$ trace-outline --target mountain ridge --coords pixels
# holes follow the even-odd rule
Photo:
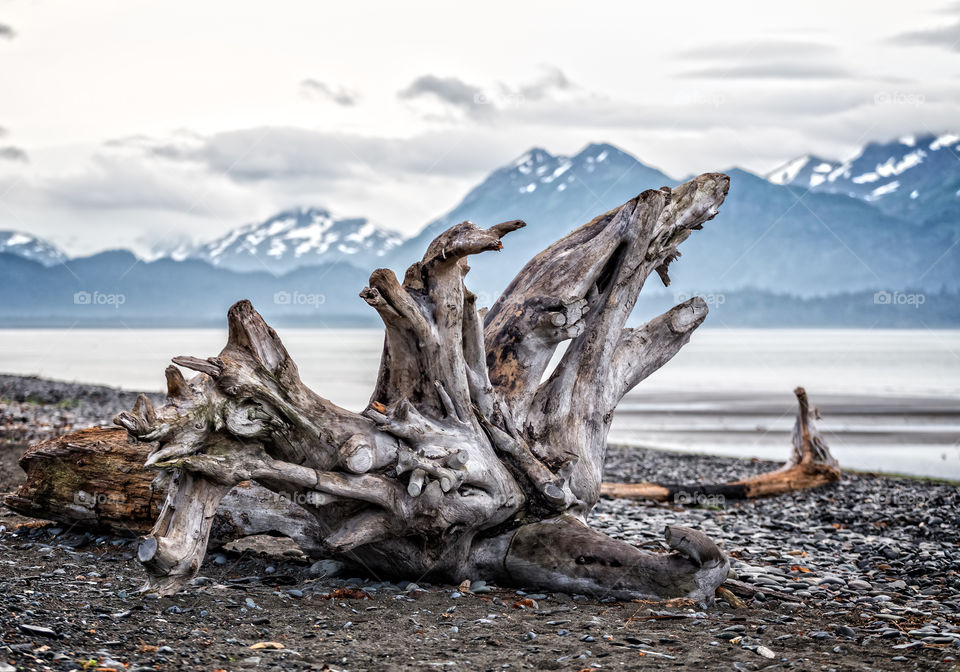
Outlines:
[[[960,179],[960,160],[943,161],[959,148],[950,135],[921,135],[896,143],[869,143],[853,160],[838,162],[807,154],[762,177],[739,167],[730,169],[731,190],[717,217],[681,246],[683,259],[671,268],[672,286],[664,289],[654,277],[644,295],[671,298],[696,294],[791,295],[811,301],[817,297],[911,291],[933,293],[960,289],[960,227],[952,184]],[[510,219],[523,219],[529,225],[505,238],[502,252],[472,256],[466,285],[488,306],[531,257],[575,228],[646,190],[676,185],[678,181],[609,143],[590,143],[573,155],[556,155],[536,146],[495,170],[465,194],[459,203],[408,239],[382,231],[362,218],[336,218],[326,208],[290,208],[262,222],[246,225],[201,246],[202,250],[146,261],[117,250],[66,261],[71,268],[99,268],[97,282],[106,286],[133,273],[138,282],[171,283],[159,270],[193,276],[196,282],[192,289],[178,280],[174,291],[197,294],[197,288],[226,300],[242,289],[258,300],[273,300],[264,288],[297,296],[325,296],[327,314],[367,315],[356,295],[373,267],[390,267],[400,274],[423,254],[429,242],[444,229],[466,219],[485,227]],[[948,188],[927,190],[908,201],[921,215],[885,198],[871,199],[872,191],[847,192],[845,185],[868,169],[880,175],[875,183],[909,174],[911,180]],[[54,269],[29,272],[37,286],[44,286],[43,275],[63,275]],[[303,320],[319,319],[319,312],[301,311]],[[925,177],[932,165],[939,172],[936,180]],[[775,313],[769,304],[753,317]],[[38,310],[46,299],[37,295]],[[176,265],[182,261],[205,266]],[[60,276],[58,282],[78,283]],[[63,312],[60,304],[49,309]]]

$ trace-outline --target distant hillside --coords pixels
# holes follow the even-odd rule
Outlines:
[[[365,323],[375,324],[377,318],[357,294],[365,284],[367,274],[353,266],[341,263],[300,269],[280,277],[264,272],[242,273],[216,268],[205,262],[192,260],[178,261],[163,259],[151,263],[139,261],[129,252],[113,251],[73,260],[55,267],[46,267],[12,254],[0,254],[0,311],[4,326],[222,326],[229,305],[240,299],[249,298],[272,323],[306,323],[316,326]]]

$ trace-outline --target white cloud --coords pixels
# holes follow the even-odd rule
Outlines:
[[[935,15],[943,0],[915,0],[910,13],[864,12],[853,4],[822,0],[770,10],[747,0],[733,0],[720,15],[707,3],[682,8],[690,16],[705,17],[676,32],[677,6],[595,3],[588,12],[561,4],[546,12],[536,3],[493,3],[463,19],[461,7],[439,4],[415,22],[404,4],[379,4],[375,22],[363,3],[345,4],[334,13],[318,5],[304,5],[295,13],[275,12],[268,23],[254,4],[216,0],[190,7],[190,24],[167,2],[146,0],[134,9],[119,0],[92,0],[81,5],[11,4],[8,20],[19,29],[15,40],[0,40],[5,67],[0,70],[5,126],[16,130],[0,151],[0,178],[15,180],[0,204],[0,228],[26,228],[75,250],[134,245],[169,234],[208,238],[291,205],[325,206],[345,215],[366,216],[410,233],[453,206],[480,178],[534,145],[567,154],[592,141],[608,141],[675,176],[737,164],[760,173],[802,152],[839,156],[872,139],[954,127],[960,91],[955,81],[955,54],[944,49],[902,48],[888,37],[903,32],[902,41],[943,46],[955,16]],[[924,100],[922,105],[877,104],[876,98],[885,92],[890,100]]]

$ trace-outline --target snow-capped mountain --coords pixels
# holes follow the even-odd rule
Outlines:
[[[45,266],[53,266],[61,263],[67,259],[66,254],[52,244],[29,234],[13,231],[0,231],[0,253],[7,253],[16,255],[29,260],[37,262]]]
[[[316,208],[302,208],[282,212],[264,221],[239,228],[190,252],[186,256],[207,261],[213,265],[236,271],[270,271],[274,273],[285,273],[300,267],[329,263],[346,262],[364,269],[377,264],[377,260],[403,241],[401,234],[379,228],[364,218],[335,218],[328,210]],[[184,251],[177,251],[181,257]]]
[[[867,145],[851,159],[839,161],[808,155],[792,160],[767,175],[769,182],[807,191],[843,194],[869,202],[885,213],[904,218],[914,223],[940,223],[951,219],[956,222],[960,203],[960,133],[908,135],[892,142],[874,142]]]
[[[904,219],[878,208],[878,201],[849,195],[839,189],[840,172],[833,180],[841,194],[810,192],[797,208],[798,181],[821,183],[818,176],[833,174],[839,165],[816,157],[803,157],[765,179],[735,167],[726,171],[731,177],[730,193],[718,216],[682,246],[683,262],[672,267],[670,293],[724,292],[747,287],[804,296],[839,292],[913,286],[922,282],[924,287],[958,287],[956,270],[960,257],[960,248],[937,261],[960,234],[957,224],[934,227],[911,227]],[[487,306],[535,253],[593,217],[623,203],[643,190],[675,185],[677,181],[609,144],[591,144],[574,156],[555,156],[540,148],[531,149],[516,160],[494,171],[453,209],[392,252],[389,266],[400,274],[444,228],[468,219],[483,227],[514,218],[524,219],[528,226],[505,238],[503,251],[471,257],[467,284]],[[850,180],[857,175],[852,161]]]
[[[492,172],[485,180],[471,190],[451,211],[430,223],[416,235],[399,246],[390,255],[390,267],[401,273],[413,261],[420,258],[430,241],[449,226],[468,219],[484,227],[511,219],[523,219],[529,226],[512,234],[503,251],[496,255],[479,255],[471,259],[473,286],[482,292],[481,303],[490,303],[490,292],[501,290],[529,258],[534,249],[539,250],[600,213],[619,205],[645,188],[655,188],[675,182],[658,170],[647,166],[629,154],[610,144],[590,144],[573,156],[555,155],[535,146],[513,161]]]

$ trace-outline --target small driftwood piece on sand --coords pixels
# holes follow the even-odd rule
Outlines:
[[[654,273],[665,283],[681,242],[715,215],[730,186],[728,176],[709,172],[677,187],[647,191],[589,222],[537,255],[523,268],[486,315],[477,309],[475,296],[464,286],[468,255],[500,250],[503,237],[525,224],[514,220],[483,229],[465,221],[440,234],[400,281],[390,270],[376,270],[360,296],[381,315],[386,330],[378,380],[367,407],[360,414],[345,410],[307,388],[280,339],[246,300],[229,310],[227,345],[214,357],[175,357],[174,364],[198,373],[188,381],[176,366],[167,368],[167,403],[155,409],[145,396],[115,420],[133,439],[147,446],[146,465],[163,476],[166,500],[137,554],[149,574],[146,589],[170,595],[193,578],[224,512],[252,529],[263,529],[251,515],[251,504],[231,501],[238,484],[252,482],[298,512],[286,533],[316,555],[332,557],[382,575],[449,581],[483,578],[504,584],[630,599],[686,598],[709,602],[728,573],[729,561],[710,539],[697,530],[669,528],[669,553],[651,553],[594,531],[584,522],[600,495],[607,436],[614,411],[623,395],[672,358],[707,316],[706,302],[694,297],[636,329],[625,326],[647,277]],[[555,350],[563,341],[571,341],[557,368],[542,381]]]
[[[696,484],[618,483],[604,482],[600,493],[610,497],[664,501],[695,501],[699,498],[720,496],[729,499],[757,498],[824,486],[839,480],[842,474],[836,461],[815,424],[820,417],[818,409],[810,406],[804,388],[798,386],[794,391],[798,401],[799,407],[792,437],[792,451],[789,461],[780,469],[748,478],[720,484]]]

